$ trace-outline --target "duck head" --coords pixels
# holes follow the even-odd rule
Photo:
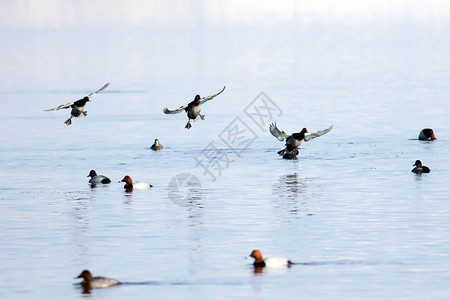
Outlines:
[[[263,259],[262,254],[259,250],[255,249],[255,251],[254,249],[250,255],[250,257],[254,258],[255,259],[254,263],[259,263],[263,262]]]
[[[81,278],[87,281],[93,280],[92,279],[93,277],[90,271],[88,270],[83,270],[80,274],[80,275],[74,278],[78,279],[76,278]]]
[[[430,140],[435,140],[436,138],[433,130],[432,129],[428,129],[428,134],[427,134],[428,136],[429,134]]]
[[[420,160],[416,160],[416,162],[412,165],[418,167],[422,167],[422,164]]]
[[[121,182],[125,182],[127,184],[132,185],[132,181],[131,177],[127,175],[127,176],[124,177],[121,181]]]

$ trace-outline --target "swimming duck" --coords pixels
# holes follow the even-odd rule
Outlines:
[[[159,151],[159,150],[163,149],[163,147],[160,143],[158,139],[155,139],[154,144],[149,148],[155,151]]]
[[[423,166],[421,161],[420,160],[416,160],[416,162],[412,165],[415,166],[411,171],[412,172],[417,174],[426,173],[430,173],[430,169],[426,166]]]
[[[126,176],[119,182],[125,182],[124,188],[127,190],[131,190],[136,189],[140,190],[143,189],[147,189],[152,187],[153,186],[147,183],[140,182],[136,182],[134,184],[130,176]]]
[[[92,276],[91,272],[87,270],[83,270],[79,276],[74,279],[81,278],[83,279],[81,283],[84,289],[102,288],[106,288],[122,283],[117,280],[100,276],[94,277]]]
[[[260,267],[277,268],[288,267],[292,265],[293,263],[289,260],[284,258],[271,256],[267,257],[263,259],[263,257],[260,251],[255,249],[250,255],[250,257],[254,258],[254,264],[253,262],[254,267]]]
[[[333,125],[326,129],[312,133],[308,133],[307,129],[303,128],[299,133],[288,134],[283,131],[280,131],[277,127],[276,123],[272,123],[269,127],[269,130],[273,136],[277,138],[280,141],[286,140],[285,147],[279,151],[277,153],[281,156],[286,159],[295,159],[299,153],[298,148],[303,141],[307,142],[308,141],[323,135],[327,133],[332,129]]]
[[[435,135],[432,129],[428,128],[424,128],[419,134],[419,135],[418,139],[421,140],[432,141],[436,139]]]
[[[90,178],[89,182],[91,185],[102,184],[108,184],[112,181],[110,179],[105,176],[101,175],[97,175],[96,171],[92,169],[87,177],[91,177],[91,180]]]
[[[95,92],[88,95],[83,98],[76,101],[62,105],[59,106],[55,108],[44,110],[45,111],[51,111],[55,110],[66,109],[70,107],[72,108],[70,118],[63,122],[67,125],[71,125],[72,123],[71,119],[74,117],[78,118],[83,115],[87,117],[87,111],[84,111],[84,108],[87,102],[90,102],[90,98],[94,95],[99,93],[108,87],[109,83],[107,83],[101,88]]]
[[[166,114],[176,114],[186,110],[188,118],[188,122],[184,128],[188,129],[192,127],[190,122],[191,120],[196,121],[199,116],[203,121],[205,116],[200,114],[201,110],[200,108],[201,104],[202,104],[210,100],[211,100],[220,94],[225,90],[226,86],[224,86],[224,87],[219,93],[209,96],[201,98],[200,95],[196,95],[194,100],[187,105],[179,107],[178,109],[170,110],[167,107],[162,110]]]

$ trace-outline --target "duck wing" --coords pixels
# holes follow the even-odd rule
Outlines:
[[[306,142],[313,139],[321,136],[327,133],[332,130],[333,125],[332,124],[329,128],[315,132],[310,133],[306,133],[304,137],[304,141]]]
[[[169,110],[167,107],[163,109],[163,112],[166,114],[176,114],[184,111],[187,106],[186,104],[185,106],[181,106],[180,108],[172,110]]]
[[[51,109],[43,110],[46,111],[50,111],[64,109],[70,108],[76,101],[75,102],[71,102]],[[95,92],[88,95],[89,98],[96,94],[100,93],[102,91],[109,86],[110,83],[107,83],[101,88]]]
[[[47,109],[43,111],[50,111],[64,109],[70,108],[74,103],[75,102],[70,102],[72,103],[69,103],[62,105],[59,106],[51,109]]]
[[[108,83],[110,82],[106,83],[103,87],[96,91],[88,95],[87,97],[90,98],[94,95],[99,93],[108,87],[110,83]]]
[[[283,131],[280,131],[277,127],[276,123],[272,123],[269,127],[269,129],[270,133],[280,141],[282,141],[288,138],[292,134],[288,134]]]
[[[211,100],[220,94],[225,90],[226,86],[224,86],[224,87],[221,91],[216,94],[210,96],[204,97],[200,99],[200,104],[202,104],[210,100]]]

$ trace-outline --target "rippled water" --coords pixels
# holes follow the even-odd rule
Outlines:
[[[0,207],[0,298],[84,298],[75,278],[83,269],[121,280],[126,284],[109,289],[91,291],[94,298],[163,298],[303,298],[314,299],[447,298],[450,294],[450,238],[448,190],[450,144],[448,124],[449,90],[448,28],[441,24],[393,24],[375,28],[370,24],[323,24],[241,28],[213,26],[197,36],[195,28],[167,28],[75,30],[3,30],[0,34],[11,42],[0,49],[3,58],[1,96],[4,109],[0,118],[3,130],[0,134]],[[275,154],[283,145],[266,130],[272,121],[287,132],[299,131],[306,126],[311,132],[335,125],[331,133],[302,145],[298,161],[284,161]],[[195,94],[208,95],[217,92],[226,84],[226,92],[204,105],[205,120],[195,122],[189,131],[185,130],[186,115],[162,115],[163,107],[175,108],[192,100]],[[80,98],[110,81],[110,87],[87,104],[88,116],[65,126],[69,111],[45,112],[41,111]],[[255,273],[249,260],[243,259],[256,247],[264,253],[287,257],[297,264],[288,269]],[[193,174],[202,188],[176,205],[168,190],[169,182],[180,173]],[[262,91],[281,110],[262,119],[262,130],[244,111]],[[228,127],[238,121],[254,133],[245,147],[229,148]],[[153,184],[154,189],[127,193],[118,182],[124,175]],[[208,155],[205,149],[215,149],[214,155],[221,158],[221,169],[209,174],[197,163]],[[90,188],[86,175],[92,169],[113,179],[110,185]],[[430,143],[414,140],[423,127],[433,127],[439,140]],[[416,175],[409,172],[417,158],[432,169],[430,174]],[[157,153],[148,149],[157,137],[165,148]],[[206,43],[206,48],[198,48],[199,41]],[[189,190],[182,186],[181,196]]]

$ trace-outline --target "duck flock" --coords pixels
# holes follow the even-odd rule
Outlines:
[[[284,159],[297,159],[299,153],[298,148],[304,140],[306,142],[326,134],[332,130],[333,125],[323,130],[310,133],[305,127],[300,132],[289,134],[279,129],[276,123],[269,125],[269,132],[280,141],[285,141],[285,146],[276,153]],[[225,85],[220,92],[203,98],[198,95],[195,96],[193,101],[176,109],[171,110],[166,107],[162,110],[166,114],[177,114],[183,111],[187,113],[188,121],[184,128],[188,129],[192,128],[191,121],[195,121],[199,118],[204,121],[205,116],[201,114],[201,105],[213,99],[223,93],[226,87]],[[45,111],[52,111],[71,108],[70,117],[64,122],[67,126],[72,124],[72,118],[79,118],[82,116],[87,116],[87,111],[85,111],[85,107],[92,97],[106,89],[110,83],[106,83],[105,85],[96,91],[80,99]],[[275,268],[280,268],[289,267],[294,264],[290,260],[283,258],[271,256],[264,258],[259,250],[256,249],[251,252],[250,257],[254,259],[253,265],[256,272],[260,272],[264,267]],[[106,288],[122,283],[117,280],[100,276],[94,277],[89,270],[84,270],[77,278],[83,279],[81,285],[85,291],[95,288]],[[126,175],[120,182],[125,182],[124,188],[127,192],[136,189],[147,189],[153,187],[150,184],[141,182],[134,182],[130,176]],[[110,179],[103,175],[98,175],[95,170],[90,170],[88,177],[90,177],[89,184],[93,186],[100,184],[107,184],[112,183]],[[432,141],[436,139],[433,129],[426,128],[420,131],[418,140]],[[424,166],[420,160],[416,160],[411,171],[417,174],[430,173],[430,168]],[[155,151],[161,151],[163,147],[158,139],[155,139],[154,144],[149,148]]]

